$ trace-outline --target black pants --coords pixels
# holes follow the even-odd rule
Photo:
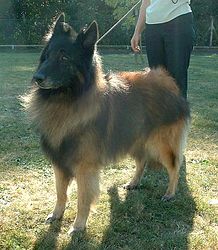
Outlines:
[[[166,23],[160,24],[146,24],[146,29],[145,33],[146,49],[148,59],[149,67],[154,68],[158,66],[164,66],[167,70],[175,79],[177,83],[182,95],[187,99],[187,76],[191,53],[193,48],[194,39],[193,18],[192,13],[188,13],[180,16]]]

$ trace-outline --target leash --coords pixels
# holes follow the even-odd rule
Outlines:
[[[129,11],[116,22],[112,27],[99,38],[96,43],[97,44],[106,36],[121,22],[130,12],[138,6],[141,1],[141,0],[137,2]]]

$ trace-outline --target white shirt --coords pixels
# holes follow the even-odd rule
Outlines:
[[[164,23],[170,21],[175,18],[179,16],[187,13],[192,12],[190,5],[190,0],[151,0],[149,5],[146,10],[146,23],[149,24],[155,24]]]

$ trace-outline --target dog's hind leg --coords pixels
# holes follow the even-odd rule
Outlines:
[[[144,157],[139,157],[141,158],[137,158],[135,159],[136,165],[136,170],[134,175],[131,181],[124,186],[125,189],[130,190],[137,188],[137,186],[138,186],[143,175],[146,162],[146,158]]]
[[[77,215],[72,228],[69,231],[70,236],[72,234],[76,231],[80,231],[85,229],[88,216],[89,216],[90,209],[92,204],[95,203],[98,197],[99,193],[99,169],[94,166],[93,167],[88,165],[84,165],[77,168],[75,177],[76,177],[78,192],[77,213]]]
[[[166,167],[169,177],[169,182],[167,190],[165,194],[162,198],[162,200],[169,200],[173,198],[174,197],[178,182],[179,176],[179,172],[181,164],[182,164],[183,154],[182,140],[181,133],[177,133],[171,138],[165,138],[165,140],[163,143],[163,139],[159,146],[160,152],[159,159],[163,166]]]
[[[67,198],[67,189],[70,182],[71,178],[66,175],[60,168],[56,167],[54,167],[55,178],[56,184],[56,189],[57,199],[55,208],[53,212],[47,217],[46,222],[46,223],[50,223],[55,220],[60,219],[63,215],[65,209]]]
[[[162,147],[161,152],[161,161],[162,163],[166,168],[168,172],[169,178],[169,182],[167,190],[165,194],[162,198],[162,200],[170,200],[175,194],[176,189],[177,187],[179,176],[179,171],[182,164],[183,158],[183,153],[186,142],[187,136],[187,132],[188,126],[187,121],[182,121],[182,120],[177,122],[168,133],[165,134],[169,135],[162,140],[162,146],[163,145],[163,141],[165,145],[163,146]]]
[[[163,201],[166,201],[171,199],[174,197],[178,182],[179,177],[180,161],[178,160],[178,156],[174,155],[174,154],[172,151],[168,153],[161,159],[163,165],[166,167],[169,177],[169,181],[167,190],[165,194],[162,198]]]
[[[183,155],[183,150],[185,145],[186,137],[186,127],[183,121],[178,121],[178,122],[169,127],[164,127],[160,129],[152,135],[149,139],[149,152],[153,159],[161,163],[167,170],[169,177],[169,182],[167,190],[165,194],[162,198],[162,200],[169,200],[174,197],[178,182],[179,176],[179,170],[182,163]]]

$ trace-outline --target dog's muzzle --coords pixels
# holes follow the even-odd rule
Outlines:
[[[44,89],[56,89],[57,87],[56,85],[55,87],[53,83],[52,85],[52,82],[47,79],[45,75],[39,72],[37,72],[33,75],[32,82],[32,83],[37,85],[39,88]]]

